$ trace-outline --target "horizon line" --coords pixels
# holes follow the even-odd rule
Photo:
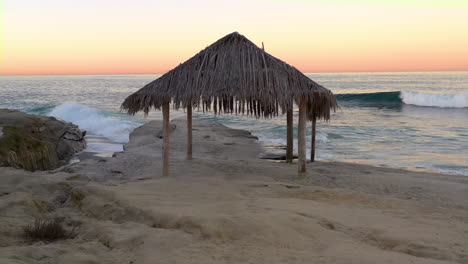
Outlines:
[[[311,72],[305,71],[300,73],[307,74],[317,74],[340,73],[396,73],[404,73],[427,72],[468,72],[468,69],[458,70],[417,70],[405,71],[399,70],[377,71],[329,71]],[[162,73],[71,73],[67,74],[63,73],[58,73],[36,74],[0,74],[0,76],[68,76],[70,75],[75,76],[98,75],[162,75],[168,73],[166,72]]]

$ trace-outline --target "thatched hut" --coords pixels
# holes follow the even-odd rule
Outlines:
[[[187,151],[187,158],[192,159],[192,108],[196,107],[203,111],[214,111],[215,114],[222,113],[250,115],[259,118],[267,118],[286,113],[288,129],[287,136],[287,160],[292,163],[293,122],[292,111],[294,103],[299,106],[299,123],[298,144],[299,172],[304,173],[306,169],[306,152],[305,141],[306,119],[312,120],[314,126],[316,118],[330,120],[330,112],[337,107],[336,99],[332,92],[313,81],[295,68],[272,56],[238,33],[234,32],[220,39],[191,58],[126,98],[121,107],[131,115],[143,110],[146,115],[152,109],[163,109],[164,133],[163,175],[168,175],[169,149],[169,105],[176,109],[183,108],[187,109],[188,144]]]

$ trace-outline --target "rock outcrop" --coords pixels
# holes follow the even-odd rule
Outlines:
[[[41,170],[48,170],[56,168],[62,165],[75,153],[82,150],[86,147],[85,132],[80,131],[76,125],[59,120],[53,117],[30,115],[16,110],[4,109],[0,109],[0,166],[6,166],[25,169],[30,171]]]

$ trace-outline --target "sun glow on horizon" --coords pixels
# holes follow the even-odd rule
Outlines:
[[[164,73],[191,57],[218,39],[234,31],[241,33],[258,45],[264,42],[266,51],[305,72],[407,71],[468,70],[468,23],[467,8],[372,5],[359,5],[300,0],[222,1],[209,0],[191,1],[156,1],[142,0],[137,3],[128,0],[74,1],[45,0],[41,1],[23,0],[0,0],[0,29],[0,75],[42,74],[117,74]]]
[[[468,2],[465,0],[263,0],[266,1],[273,1],[296,2],[319,3],[349,4],[370,5],[397,6],[423,7],[436,7],[459,8],[468,8]]]

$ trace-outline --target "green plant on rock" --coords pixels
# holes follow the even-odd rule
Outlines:
[[[48,144],[44,143],[22,129],[14,126],[6,126],[2,128],[3,135],[0,139],[0,159],[6,161],[6,165],[17,167],[21,167],[25,169],[33,171],[47,166],[50,162],[49,156],[51,153]],[[25,164],[22,166],[18,164]]]

